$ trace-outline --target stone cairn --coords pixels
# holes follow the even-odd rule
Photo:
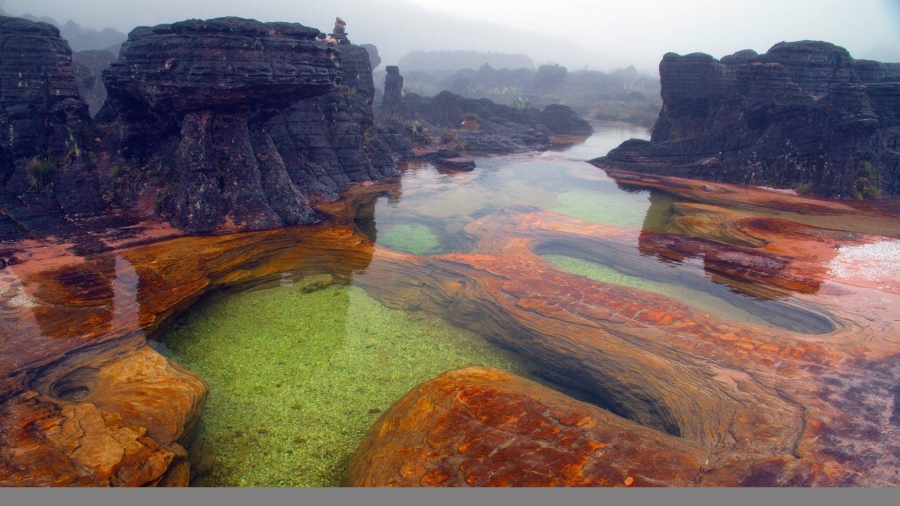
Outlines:
[[[334,33],[330,34],[330,38],[336,41],[340,45],[350,45],[350,42],[348,38],[345,30],[346,24],[340,17],[336,17],[335,26],[333,30]]]

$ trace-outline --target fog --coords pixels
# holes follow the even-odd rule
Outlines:
[[[351,42],[376,44],[385,64],[392,64],[412,49],[434,50],[455,49],[525,53],[538,64],[559,63],[575,70],[584,68],[608,70],[632,64],[645,71],[655,72],[661,56],[670,51],[683,54],[700,51],[719,57],[747,48],[763,52],[777,42],[807,39],[826,40],[845,47],[856,57],[900,62],[900,0],[757,0],[753,2],[710,0],[655,1],[549,0],[327,0],[316,2],[308,0],[161,0],[136,2],[119,0],[8,0],[0,4],[8,13],[52,17],[62,24],[70,19],[83,26],[98,29],[109,26],[126,33],[136,26],[171,22],[189,18],[208,18],[232,15],[268,21],[293,21],[330,32],[336,15],[345,19]]]

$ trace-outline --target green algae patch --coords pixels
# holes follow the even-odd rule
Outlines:
[[[610,193],[581,189],[574,189],[558,193],[557,197],[562,205],[549,210],[591,222],[596,223],[639,229],[643,227],[646,214],[644,210],[647,206],[647,195],[638,193]]]
[[[561,270],[602,282],[625,286],[655,293],[673,298],[700,310],[738,321],[754,325],[772,327],[771,323],[765,320],[708,293],[683,286],[660,282],[625,274],[605,265],[576,258],[560,255],[543,255],[545,259]]]
[[[428,226],[416,223],[395,225],[386,232],[379,235],[378,242],[392,249],[399,251],[413,254],[419,256],[423,256],[433,252],[438,249],[439,244],[436,236],[431,231]]]
[[[336,285],[310,293],[303,293],[303,284],[242,293],[203,303],[175,323],[160,337],[176,360],[204,378],[211,388],[198,433],[202,446],[215,452],[215,464],[211,474],[193,481],[196,486],[313,487],[338,486],[345,466],[366,432],[383,412],[415,386],[448,370],[476,363],[526,374],[524,365],[516,356],[485,343],[480,337],[422,313],[387,309],[359,288]]]

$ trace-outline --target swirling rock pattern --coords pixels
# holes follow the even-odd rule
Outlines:
[[[874,285],[829,269],[840,248],[887,240],[861,231],[844,232],[766,215],[802,203],[808,220],[840,224],[837,204],[763,191],[742,193],[738,187],[716,186],[739,210],[704,203],[680,204],[668,232],[658,232],[642,247],[640,231],[596,224],[526,206],[513,206],[470,223],[465,230],[473,242],[470,252],[420,257],[377,247],[351,224],[357,209],[386,192],[399,199],[400,184],[353,186],[340,201],[318,205],[332,220],[320,225],[210,237],[184,237],[121,249],[83,259],[64,254],[46,267],[25,262],[7,265],[0,279],[17,278],[0,297],[4,315],[0,354],[0,485],[184,484],[188,465],[183,448],[206,393],[202,382],[146,347],[145,337],[207,292],[228,286],[275,282],[281,273],[332,274],[338,282],[352,282],[389,307],[418,309],[444,317],[528,358],[542,375],[580,392],[593,406],[504,373],[476,368],[450,373],[413,391],[379,419],[351,463],[348,483],[356,485],[504,485],[897,486],[900,442],[896,394],[900,364],[896,308],[900,300],[900,284],[894,279]],[[671,248],[653,249],[660,241],[680,247],[669,261],[687,265],[677,276],[711,276],[727,288],[764,287],[790,320],[808,319],[807,331],[740,324],[664,296],[561,272],[536,253],[552,252],[601,261],[623,257],[623,248],[641,247],[648,255],[620,261],[616,268],[673,270],[651,257]],[[675,181],[673,190],[723,195]],[[856,221],[872,221],[870,211],[853,210]],[[886,230],[900,225],[885,218]],[[666,185],[665,177],[646,184]]]

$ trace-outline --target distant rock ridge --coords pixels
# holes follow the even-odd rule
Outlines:
[[[796,188],[829,198],[862,198],[900,194],[900,65],[853,59],[845,49],[826,42],[802,41],[777,44],[763,55],[747,49],[718,60],[701,52],[687,55],[666,54],[660,64],[661,92],[664,104],[650,141],[630,140],[593,162],[596,166],[726,182]]]
[[[397,66],[388,66],[381,114],[386,120],[398,123],[414,138],[418,137],[428,144],[428,138],[439,138],[445,145],[448,141],[457,144],[449,148],[475,152],[502,153],[513,153],[547,149],[551,144],[550,135],[589,136],[593,131],[592,127],[569,107],[562,105],[551,105],[541,111],[524,103],[519,107],[496,103],[488,99],[477,99],[467,98],[446,90],[433,97],[425,97],[412,93],[402,96],[403,79]]]
[[[101,77],[102,71],[109,67],[118,57],[109,50],[84,50],[73,53],[73,65],[79,92],[82,98],[88,105],[91,117],[95,116],[106,101],[107,93]]]

